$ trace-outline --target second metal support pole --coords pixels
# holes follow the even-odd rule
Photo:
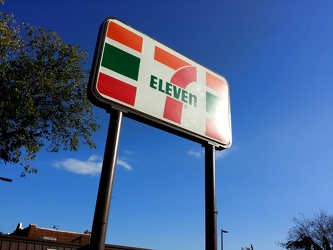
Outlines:
[[[206,232],[206,250],[217,250],[217,221],[216,200],[215,177],[215,147],[207,143],[205,146],[205,210]]]

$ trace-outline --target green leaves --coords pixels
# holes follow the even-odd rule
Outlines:
[[[96,118],[93,114],[91,104],[86,97],[86,86],[89,75],[88,70],[84,68],[86,63],[87,51],[83,50],[77,45],[71,45],[64,43],[59,35],[52,31],[23,24],[17,24],[12,15],[0,13],[0,127],[0,162],[9,163],[19,163],[23,166],[28,161],[34,159],[37,153],[45,146],[48,151],[55,152],[62,150],[79,150],[80,144],[88,144],[92,149],[96,147],[91,133],[99,129]],[[26,164],[25,171],[32,173],[36,171]]]

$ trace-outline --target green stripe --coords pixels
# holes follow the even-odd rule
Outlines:
[[[134,56],[109,44],[106,43],[105,46],[103,55],[102,60],[102,66],[121,74],[134,80],[138,80],[138,75],[140,63],[140,58]]]
[[[208,92],[206,92],[206,112],[213,114],[217,111],[216,110],[218,107],[220,99],[216,96]]]

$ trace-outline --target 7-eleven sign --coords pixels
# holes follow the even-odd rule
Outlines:
[[[92,74],[90,79],[89,96],[93,103],[104,108],[112,107],[124,110],[131,116],[144,121],[175,132],[198,141],[209,141],[223,148],[231,146],[231,127],[228,82],[221,76],[187,58],[164,45],[113,18],[109,18],[104,21],[100,32],[99,41],[95,55]]]

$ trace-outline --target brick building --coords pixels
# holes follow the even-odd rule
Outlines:
[[[10,234],[0,234],[0,250],[91,250],[89,245],[90,237],[90,232],[82,233],[78,233],[59,230],[53,229],[42,228],[38,228],[35,224],[31,224],[27,227],[23,228],[21,223],[19,223],[14,232]],[[109,244],[105,244],[105,250],[149,250],[149,249],[125,246],[113,245]]]
[[[76,243],[83,244],[89,244],[90,240],[90,233],[88,232],[84,233],[80,233],[64,231],[55,229],[40,228],[35,225],[36,224],[31,224],[27,227],[22,229],[22,225],[23,224],[19,223],[16,229],[11,235],[27,237],[33,239],[41,239],[52,240],[62,242]]]

